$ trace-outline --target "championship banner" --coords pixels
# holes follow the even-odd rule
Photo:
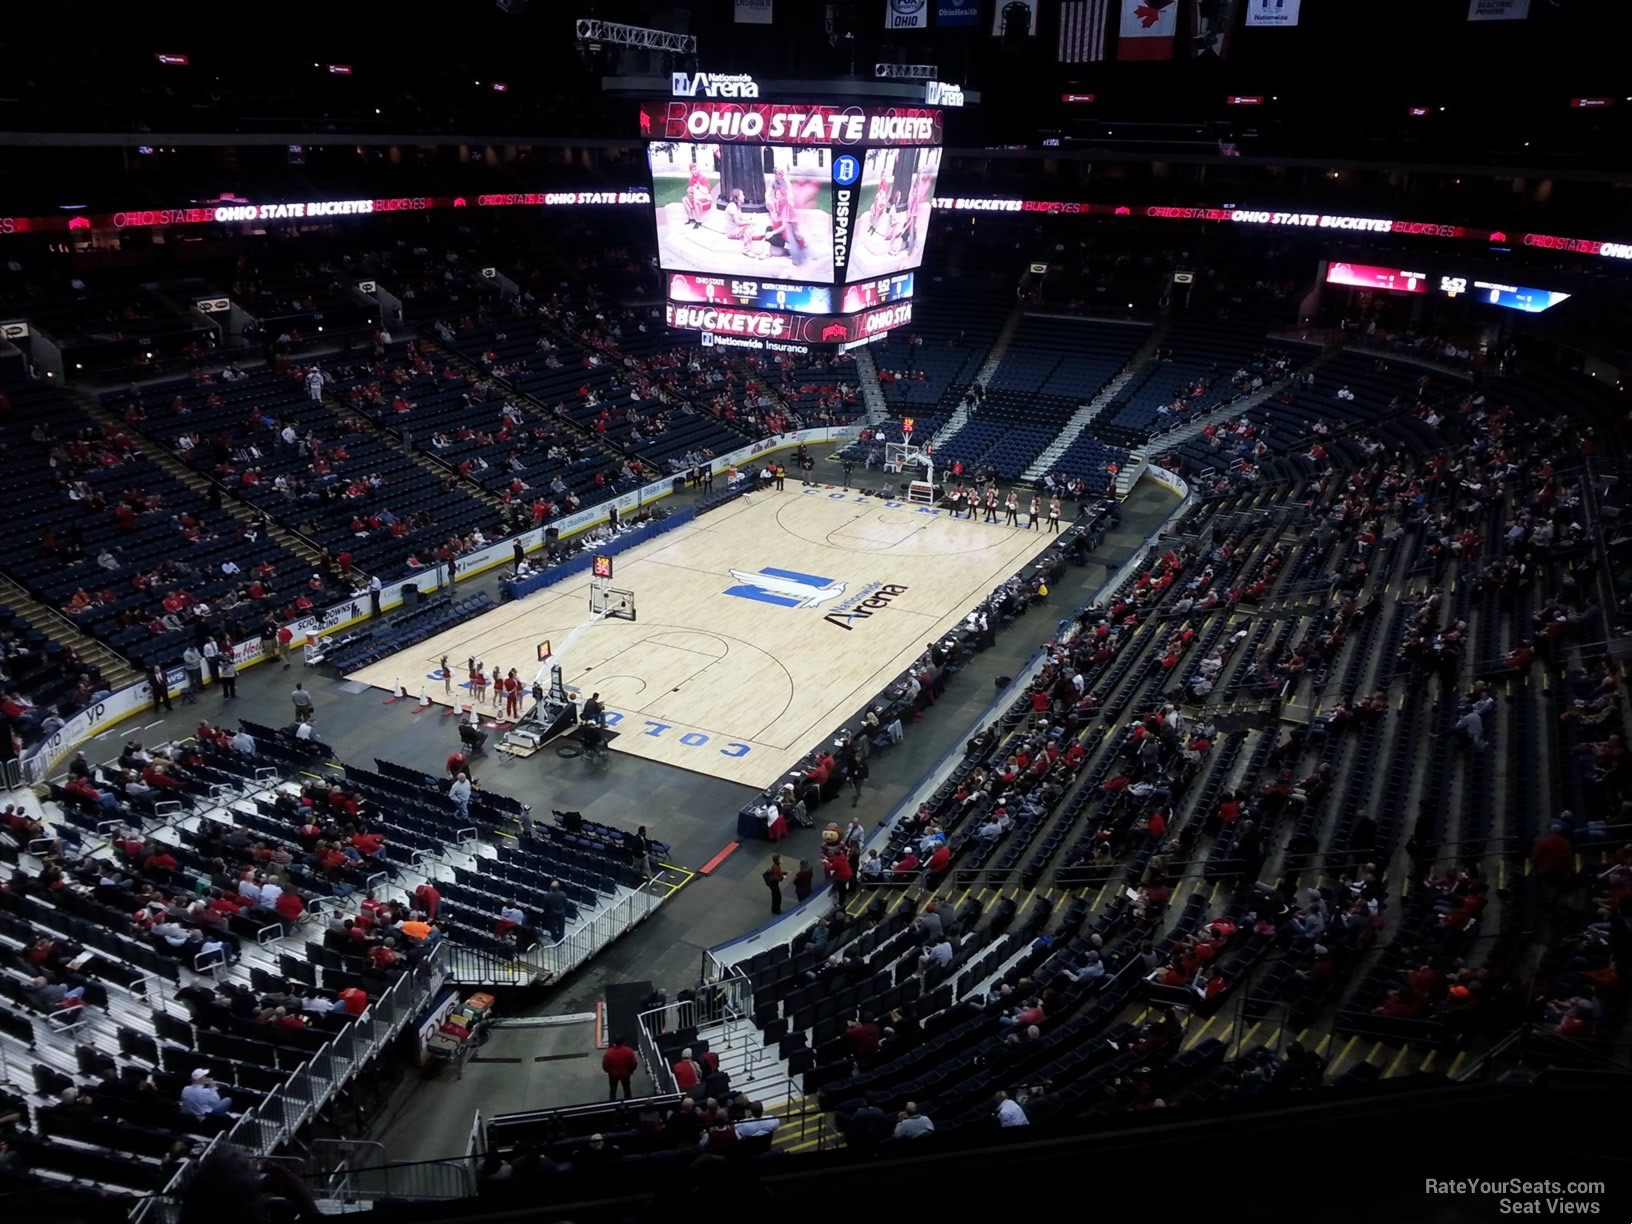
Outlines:
[[[1247,27],[1270,28],[1295,27],[1299,24],[1299,11],[1301,0],[1248,0],[1246,23]]]
[[[884,19],[886,30],[927,29],[929,18],[928,6],[930,0],[887,0]]]
[[[1118,59],[1124,61],[1169,61],[1173,59],[1177,22],[1178,0],[1118,0],[1121,7],[1120,37]]]
[[[1527,19],[1529,15],[1530,0],[1470,0],[1468,16],[1468,21],[1502,21]]]
[[[1230,35],[1238,8],[1237,0],[1193,0],[1191,54],[1195,57],[1210,53],[1220,58],[1227,56]]]
[[[941,28],[971,27],[978,24],[980,8],[979,0],[936,0],[935,24]]]
[[[1058,58],[1059,63],[1099,62],[1105,60],[1106,44],[1106,31],[1110,0],[1065,0],[1061,7]]]
[[[735,0],[735,21],[739,24],[753,24],[770,25],[773,20],[773,0]]]
[[[993,37],[1004,37],[1007,30],[1035,37],[1038,31],[1040,0],[995,0],[992,33]]]

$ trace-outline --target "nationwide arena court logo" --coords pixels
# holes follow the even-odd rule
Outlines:
[[[830,578],[770,567],[766,567],[755,573],[734,569],[728,571],[738,584],[727,589],[724,594],[788,608],[814,608],[825,602],[840,598],[845,594],[846,584]]]
[[[726,595],[792,609],[814,608],[833,600],[840,600],[822,619],[847,631],[854,629],[854,622],[870,618],[908,590],[904,585],[871,582],[846,600],[846,584],[835,579],[765,566],[758,573],[732,569],[728,572],[739,583],[725,590]]]

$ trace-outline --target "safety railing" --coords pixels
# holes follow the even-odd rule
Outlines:
[[[304,1174],[315,1198],[347,1204],[363,1203],[385,1198],[426,1199],[461,1199],[474,1196],[477,1188],[474,1164],[469,1157],[410,1162],[391,1162],[386,1159],[384,1146],[377,1141],[340,1139],[311,1141],[307,1159],[326,1163],[324,1153],[336,1156],[330,1168]]]
[[[656,1039],[666,1033],[718,1024],[723,1031],[709,1035],[711,1049],[723,1062],[734,1064],[734,1069],[753,1076],[769,1058],[759,1032],[752,1019],[754,1006],[751,982],[736,965],[727,966],[715,961],[712,966],[725,976],[705,979],[689,998],[679,999],[638,1014],[638,1050],[659,1094],[678,1092],[672,1071]],[[740,1052],[740,1061],[732,1056]]]
[[[256,1107],[239,1115],[229,1130],[213,1139],[209,1145],[182,1169],[160,1197],[172,1206],[191,1179],[191,1172],[222,1143],[232,1144],[255,1156],[269,1156],[310,1121],[362,1066],[379,1054],[441,986],[446,974],[446,944],[440,944],[370,1003],[368,1010],[314,1053]],[[163,1209],[162,1220],[174,1218],[169,1206]]]
[[[591,916],[577,927],[566,932],[561,941],[553,944],[542,944],[528,953],[528,959],[537,963],[554,979],[564,976],[646,918],[661,903],[658,897],[643,890],[633,890]]]
[[[446,962],[450,976],[456,982],[469,985],[525,985],[537,978],[543,971],[532,960],[458,944],[446,944]]]
[[[640,1013],[637,1019],[639,1051],[643,1064],[647,1068],[657,1094],[671,1094],[679,1091],[671,1068],[656,1039],[663,1033],[693,1028],[697,1026],[697,1007],[694,999],[681,999]]]
[[[842,1141],[815,1096],[803,1096],[797,1083],[790,1078],[787,1082],[786,1105],[775,1111],[781,1122],[773,1146],[779,1149],[795,1151],[802,1155],[842,1146]]]
[[[540,978],[553,981],[565,976],[649,916],[661,903],[661,898],[643,889],[628,892],[565,933],[559,942],[541,942],[528,950],[509,955],[454,945],[449,952],[450,973],[457,982],[476,984],[524,984]]]

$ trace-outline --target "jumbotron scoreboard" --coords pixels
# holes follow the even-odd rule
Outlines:
[[[672,327],[708,333],[716,343],[786,352],[867,343],[912,320],[915,273],[923,258],[942,155],[943,125],[940,107],[843,105],[759,100],[757,83],[745,77],[675,73],[673,98],[640,104],[640,131],[646,139],[657,247],[666,290],[666,321]]]

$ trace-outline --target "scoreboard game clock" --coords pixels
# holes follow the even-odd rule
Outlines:
[[[1405,294],[1427,294],[1435,287],[1440,294],[1450,298],[1466,297],[1475,302],[1533,314],[1546,311],[1570,299],[1572,295],[1566,292],[1477,279],[1465,274],[1445,273],[1435,276],[1423,271],[1354,263],[1331,262],[1326,275],[1326,283]]]
[[[611,580],[614,576],[613,556],[603,554],[595,554],[592,560],[592,575],[595,579],[604,580]]]

